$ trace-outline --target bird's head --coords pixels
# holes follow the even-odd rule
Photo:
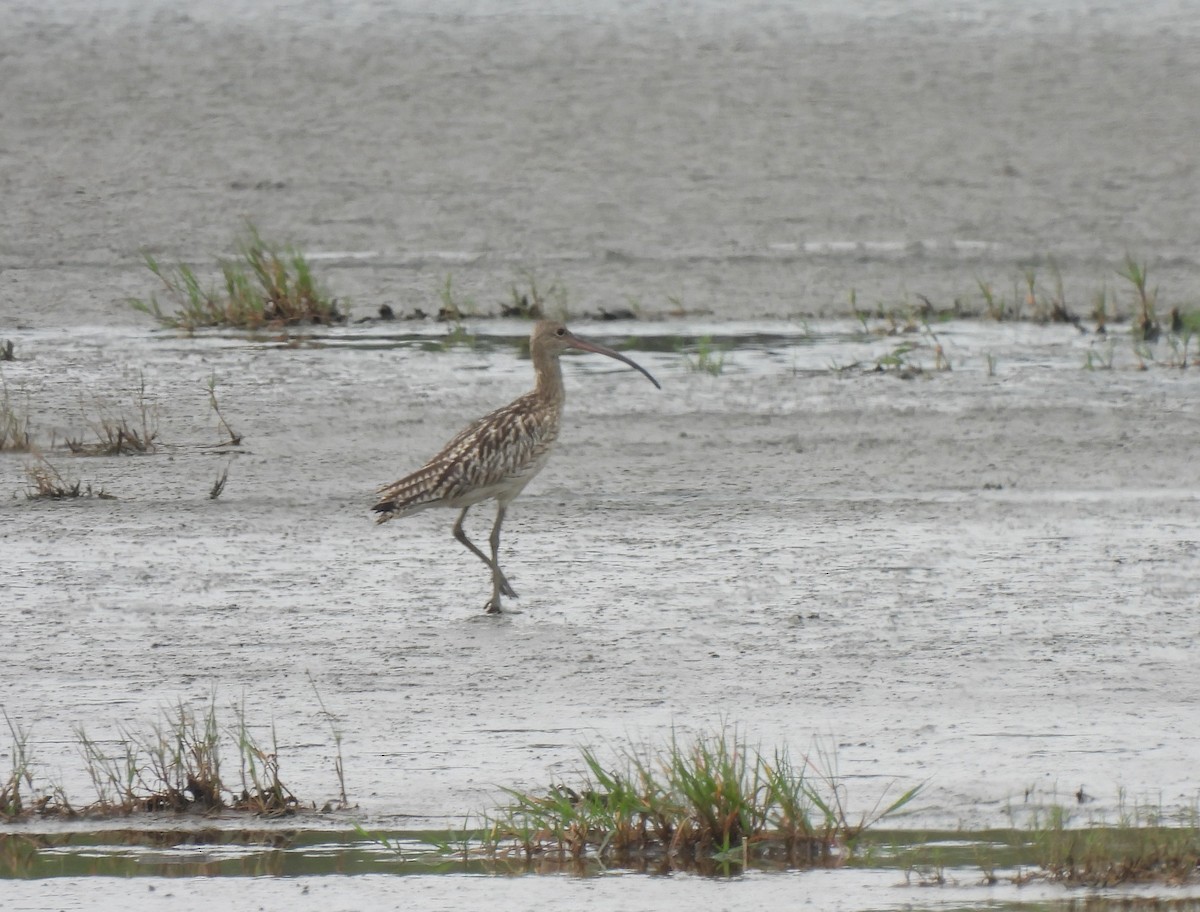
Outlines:
[[[569,349],[573,349],[601,354],[622,362],[639,371],[651,381],[656,387],[661,389],[659,382],[645,369],[625,355],[594,342],[582,338],[572,333],[563,323],[556,321],[539,321],[532,329],[530,343],[532,353],[544,352],[554,357]]]

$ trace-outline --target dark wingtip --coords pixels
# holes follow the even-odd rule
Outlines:
[[[372,511],[379,513],[387,513],[394,512],[396,508],[396,505],[394,501],[387,501],[381,502],[373,506]]]

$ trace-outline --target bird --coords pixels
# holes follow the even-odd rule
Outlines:
[[[536,380],[534,389],[468,425],[420,469],[378,490],[378,501],[373,508],[377,524],[408,516],[429,508],[438,507],[461,509],[453,528],[453,537],[486,564],[492,573],[492,593],[483,610],[488,614],[501,614],[501,597],[518,598],[498,563],[501,528],[509,505],[544,466],[559,435],[565,393],[559,355],[570,349],[602,354],[635,368],[661,390],[661,385],[646,369],[621,353],[573,334],[562,322],[543,320],[533,326],[530,337],[530,353]],[[463,524],[470,507],[490,499],[496,500],[497,508],[490,538],[490,557],[467,537]]]

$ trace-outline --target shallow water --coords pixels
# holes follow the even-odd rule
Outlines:
[[[0,337],[16,345],[2,378],[54,466],[115,500],[27,501],[26,456],[0,453],[0,532],[10,639],[0,671],[0,705],[30,733],[36,774],[84,802],[92,797],[72,727],[110,746],[178,701],[240,703],[260,735],[277,725],[284,782],[318,807],[337,794],[333,738],[312,686],[338,720],[353,812],[315,826],[445,827],[495,803],[498,787],[540,788],[578,772],[578,746],[652,742],[730,721],[764,744],[833,752],[852,807],[867,811],[885,790],[929,783],[898,826],[1019,827],[1050,804],[1067,804],[1080,822],[1150,805],[1171,814],[1195,807],[1200,482],[1195,479],[1197,373],[1164,343],[1139,354],[1121,322],[1103,339],[1088,318],[1097,291],[1128,315],[1132,298],[1114,273],[1126,252],[1148,259],[1165,309],[1194,300],[1200,276],[1194,146],[1200,17],[1189,3],[834,3],[524,5],[302,2],[288,5],[64,2],[0,5]],[[520,322],[468,319],[472,345],[443,345],[444,326],[403,321],[256,335],[158,332],[124,300],[152,290],[139,251],[204,264],[226,251],[242,216],[306,250],[354,316],[436,310],[447,275],[467,309],[491,314],[529,274],[562,284],[572,315],[633,310],[641,319],[571,325],[638,358],[665,388],[600,357],[571,357],[564,434],[547,468],[509,511],[502,556],[523,613],[484,619],[485,569],[449,537],[453,515],[431,512],[377,529],[368,514],[375,488],[416,467],[465,423],[529,387]],[[1071,908],[1086,901],[1047,887],[996,898],[966,874],[948,888],[903,887],[896,873],[837,870],[735,878],[387,876],[137,880],[141,905],[289,904],[317,908],[586,905],[628,908],[814,903],[824,908]],[[1053,290],[1052,259],[1083,327],[959,320],[907,327],[910,312],[981,309],[980,280],[1023,300],[1023,269],[1037,267],[1039,295]],[[140,383],[163,446],[149,457],[73,458],[60,447],[105,412],[131,415]],[[75,876],[6,887],[13,908],[95,907],[95,884]],[[243,444],[222,448],[208,382]],[[705,338],[721,371],[688,370]],[[229,484],[217,501],[207,493],[227,465]],[[851,305],[897,317],[853,320]],[[478,508],[470,529],[484,536],[491,517]]]

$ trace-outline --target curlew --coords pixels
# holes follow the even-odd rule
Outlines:
[[[453,528],[453,536],[488,566],[492,576],[492,594],[485,606],[486,613],[501,613],[501,597],[518,597],[500,569],[498,558],[500,535],[507,507],[543,467],[558,436],[565,396],[559,355],[570,348],[607,355],[638,370],[660,389],[658,381],[632,359],[598,344],[575,336],[561,322],[541,321],[534,325],[530,339],[530,351],[536,379],[535,389],[467,426],[424,466],[409,475],[380,489],[374,511],[380,514],[377,523],[408,516],[433,506],[461,509]],[[490,538],[490,558],[467,537],[462,525],[471,506],[495,498],[498,507]]]

